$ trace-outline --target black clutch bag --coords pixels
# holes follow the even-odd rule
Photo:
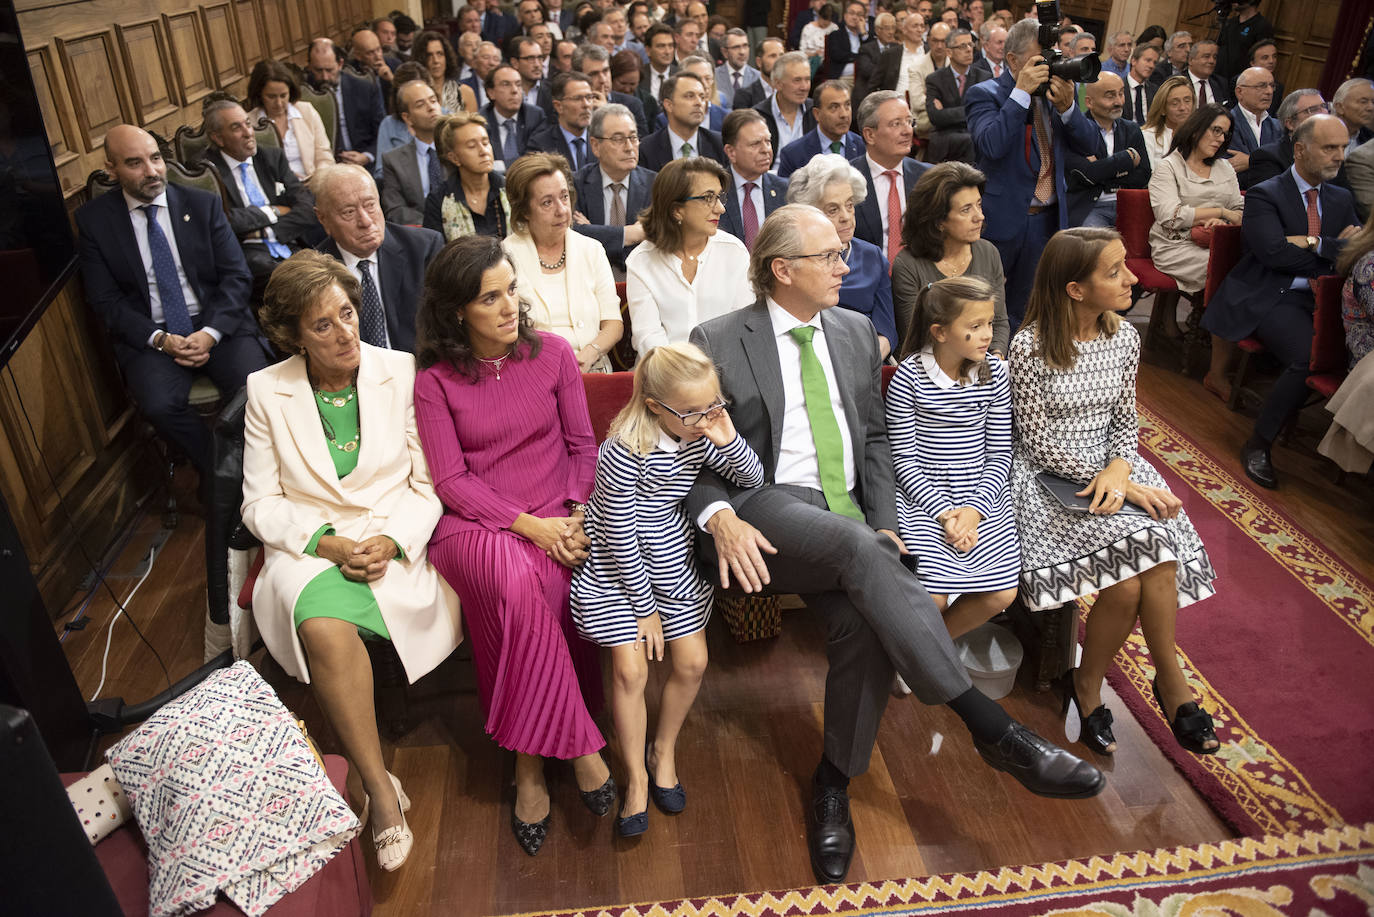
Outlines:
[[[1083,490],[1083,485],[1048,472],[1042,472],[1036,475],[1036,481],[1047,493],[1067,511],[1077,513],[1087,514],[1092,503],[1092,496],[1078,496],[1078,491]],[[1118,513],[1149,516],[1149,511],[1129,501],[1125,501]]]

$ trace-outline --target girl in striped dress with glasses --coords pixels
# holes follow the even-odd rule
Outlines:
[[[685,794],[675,772],[675,741],[699,689],[708,659],[704,630],[712,607],[713,587],[697,569],[693,555],[693,524],[682,504],[703,465],[747,488],[763,484],[762,464],[743,438],[738,436],[725,408],[713,364],[699,348],[681,342],[653,348],[640,360],[635,373],[633,397],[612,423],[598,456],[595,487],[589,502],[585,526],[590,542],[590,557],[574,574],[571,606],[578,631],[588,640],[611,648],[614,671],[612,708],[628,779],[616,830],[624,837],[645,832],[649,797],[664,813],[675,814],[685,807]],[[647,716],[644,695],[650,660],[665,660],[665,644],[671,644],[672,672],[663,688],[655,740],[646,747]]]
[[[904,357],[891,382],[886,397],[887,420],[895,471],[900,535],[917,564],[917,576],[942,611],[950,636],[956,638],[972,630],[1008,606],[1015,597],[1020,568],[1020,548],[1007,488],[1012,449],[1012,413],[1007,363],[986,355],[993,336],[994,290],[981,278],[965,276],[938,280],[920,292],[903,349]]]

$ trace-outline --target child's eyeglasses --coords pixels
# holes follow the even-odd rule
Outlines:
[[[658,402],[662,407],[676,417],[687,427],[694,427],[706,420],[715,418],[727,405],[728,401],[722,400],[710,406],[706,410],[687,413],[680,413],[663,402]]]

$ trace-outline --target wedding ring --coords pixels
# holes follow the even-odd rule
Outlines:
[[[1120,490],[1113,490],[1112,493],[1115,496],[1119,498],[1124,498],[1124,492]]]

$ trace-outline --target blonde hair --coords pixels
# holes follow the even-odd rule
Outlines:
[[[685,342],[658,346],[648,351],[640,360],[635,371],[632,397],[610,424],[608,437],[620,440],[635,456],[649,455],[658,443],[661,428],[658,416],[647,405],[648,398],[664,404],[684,385],[709,379],[719,391],[719,384],[714,365],[708,356],[697,346]]]

